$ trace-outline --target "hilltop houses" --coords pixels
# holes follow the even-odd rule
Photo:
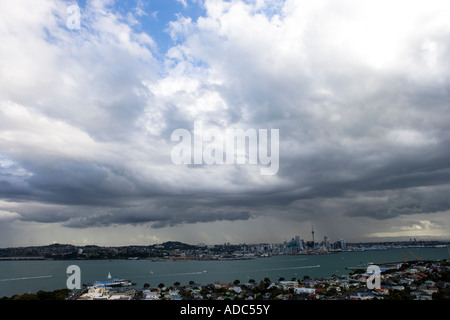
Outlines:
[[[78,299],[85,300],[129,300],[133,299],[146,300],[265,300],[357,300],[390,299],[430,300],[437,299],[447,299],[450,295],[450,263],[445,260],[430,262],[406,262],[390,268],[384,268],[380,275],[381,279],[381,287],[370,290],[367,285],[368,273],[355,271],[346,275],[315,279],[310,278],[286,280],[281,278],[277,281],[271,281],[267,278],[258,282],[252,280],[247,283],[241,283],[237,280],[232,283],[223,283],[218,281],[205,285],[192,283],[187,286],[176,286],[166,287],[161,285],[156,288],[146,288],[139,290],[128,287],[111,287],[104,283],[97,282],[87,287]]]

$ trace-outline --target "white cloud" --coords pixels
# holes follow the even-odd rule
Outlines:
[[[411,238],[426,239],[436,239],[448,237],[448,226],[450,222],[448,211],[444,212],[441,212],[433,216],[431,221],[427,219],[430,218],[426,215],[417,215],[417,220],[412,220],[411,218],[416,216],[400,217],[392,220],[389,227],[383,226],[384,231],[374,232],[369,234],[368,237],[379,238],[390,238],[407,239]]]
[[[178,2],[182,4],[185,9],[187,6],[187,0],[175,0]]]
[[[19,219],[21,216],[19,213],[15,212],[0,210],[0,220],[1,222],[12,221]]]

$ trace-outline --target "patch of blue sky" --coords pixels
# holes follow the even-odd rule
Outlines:
[[[182,2],[175,0],[131,0],[127,1],[117,1],[114,3],[113,10],[125,18],[128,17],[133,19],[135,23],[129,23],[134,32],[140,33],[144,32],[150,36],[154,40],[157,45],[157,52],[153,52],[157,58],[162,58],[171,47],[177,45],[178,40],[171,38],[168,28],[171,21],[176,21],[181,16],[186,17],[190,17],[192,21],[196,21],[205,11],[201,4],[190,2],[189,1],[185,7]]]
[[[257,11],[258,13],[262,13],[270,19],[272,19],[274,16],[279,15],[282,13],[282,9],[286,1],[287,0],[273,0],[271,1],[265,1],[265,5],[258,9]],[[249,2],[255,2],[253,1],[255,0],[251,1]]]

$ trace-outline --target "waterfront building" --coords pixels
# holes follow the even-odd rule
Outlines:
[[[347,249],[345,240],[341,239],[340,240],[340,247],[342,250],[346,250]]]
[[[144,290],[143,293],[143,300],[160,300],[160,293],[158,292],[148,290]]]
[[[340,239],[339,241],[334,242],[332,246],[334,250],[347,250],[347,248],[346,243],[344,239]]]
[[[303,241],[298,234],[297,236],[296,234],[295,238],[295,242],[298,249],[298,251],[304,251],[304,246]]]
[[[315,288],[310,288],[300,287],[296,287],[298,288],[294,288],[294,293],[297,294],[307,293],[308,294],[315,294],[316,290]]]

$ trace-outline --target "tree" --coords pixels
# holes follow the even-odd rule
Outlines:
[[[175,288],[176,287],[180,286],[180,282],[176,281],[174,284]]]
[[[237,286],[238,285],[240,284],[240,280],[236,279],[237,280],[234,280],[233,284]]]
[[[163,289],[161,288],[165,287],[164,283],[160,283],[159,285],[158,283],[158,288]]]
[[[335,296],[337,293],[337,289],[334,287],[330,288],[326,291],[326,296]]]
[[[36,293],[38,299],[41,300],[53,300],[53,296],[51,292],[46,292],[41,290]]]
[[[200,291],[200,293],[203,297],[204,299],[208,297],[206,296],[210,293],[209,292],[206,288],[202,288]]]
[[[144,283],[143,287],[145,288],[149,288],[150,286],[150,284],[148,283]]]
[[[435,300],[442,300],[449,299],[449,298],[446,292],[443,288],[440,288],[438,292],[432,294],[432,299]]]
[[[265,290],[266,286],[265,287],[265,282],[262,280],[261,279],[259,287],[261,291]]]
[[[58,289],[60,290],[48,291],[43,291],[41,290],[36,293],[37,298],[40,300],[64,300],[67,295],[72,291],[68,289]]]
[[[18,295],[14,295],[12,298],[12,300],[39,300],[39,299],[36,294],[31,294],[25,293],[27,294]]]
[[[71,290],[67,289],[59,289],[61,290],[57,290],[53,291],[53,295],[55,300],[64,300],[71,292]]]

